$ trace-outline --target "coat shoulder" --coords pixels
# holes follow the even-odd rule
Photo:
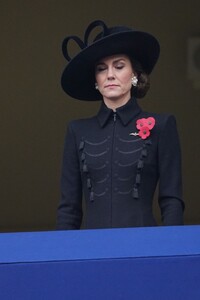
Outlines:
[[[155,127],[159,128],[161,130],[165,128],[167,124],[177,125],[176,124],[176,119],[174,115],[169,113],[157,113],[143,112],[145,118],[152,117],[155,119],[155,125],[156,125]]]
[[[69,122],[68,127],[71,128],[71,129],[76,131],[76,130],[91,128],[91,126],[93,126],[97,123],[97,119],[95,115],[94,117],[79,119],[73,120]]]

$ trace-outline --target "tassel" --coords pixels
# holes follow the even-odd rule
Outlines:
[[[138,199],[139,197],[138,190],[135,186],[133,189],[133,198]]]
[[[92,190],[90,193],[90,202],[94,202],[94,192]]]
[[[142,156],[143,157],[147,157],[147,149],[145,148],[143,149],[142,150],[141,154]]]
[[[91,189],[92,185],[91,184],[91,179],[89,177],[87,180],[87,188],[90,189]]]
[[[138,162],[137,168],[140,169],[142,169],[144,164],[144,162],[140,159]]]
[[[84,151],[81,155],[81,161],[83,162],[85,159],[85,155]]]
[[[139,185],[141,180],[141,176],[142,175],[138,174],[136,176],[136,184]]]
[[[86,164],[84,164],[83,167],[83,172],[86,173],[88,172],[88,168]]]
[[[79,150],[82,150],[84,147],[84,141],[81,141],[79,146]]]

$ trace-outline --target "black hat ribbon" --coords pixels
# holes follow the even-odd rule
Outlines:
[[[80,48],[82,50],[87,47],[88,47],[88,43],[89,37],[92,31],[95,27],[101,26],[103,30],[102,35],[102,37],[105,37],[108,33],[108,28],[105,23],[101,20],[96,20],[89,24],[89,25],[86,30],[84,36],[84,43],[78,36],[72,35],[65,38],[62,44],[62,52],[65,58],[68,62],[73,58],[69,56],[68,49],[68,44],[70,40],[72,40],[76,42]],[[94,40],[93,41],[94,43]]]

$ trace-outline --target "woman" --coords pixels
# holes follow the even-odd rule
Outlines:
[[[108,228],[146,226],[155,226],[156,224],[152,211],[153,196],[159,180],[159,202],[163,225],[176,225],[183,224],[183,216],[184,204],[182,199],[181,162],[180,148],[175,119],[172,115],[157,114],[145,112],[137,105],[137,98],[144,97],[149,87],[149,75],[153,69],[159,56],[159,45],[157,40],[151,35],[145,32],[135,31],[125,27],[118,27],[108,28],[103,21],[95,21],[89,25],[85,33],[84,42],[75,36],[67,37],[63,43],[63,54],[69,62],[62,76],[62,87],[67,94],[77,99],[84,100],[103,100],[98,114],[94,117],[70,122],[65,141],[61,183],[61,200],[58,208],[57,223],[57,229],[80,229],[83,214],[82,205],[82,190],[85,198],[85,228]],[[68,43],[71,39],[79,44],[81,51],[71,60],[67,51]],[[88,42],[91,32],[96,26],[102,26],[102,31],[89,46]]]

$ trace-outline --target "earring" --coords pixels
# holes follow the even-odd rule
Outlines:
[[[95,83],[95,89],[98,90],[98,85],[99,84]]]
[[[134,75],[131,79],[131,82],[134,87],[136,87],[138,82],[138,78]]]

